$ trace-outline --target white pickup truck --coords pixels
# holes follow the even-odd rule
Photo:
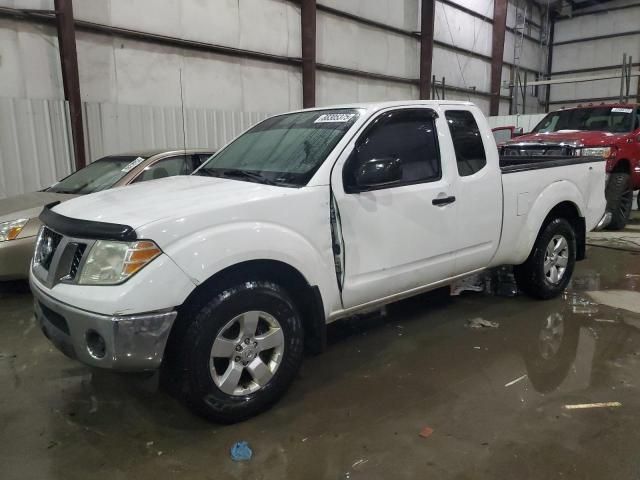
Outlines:
[[[536,161],[499,158],[492,132],[479,109],[470,103],[441,101],[407,101],[305,110],[271,117],[247,131],[212,157],[192,176],[174,177],[102,192],[45,208],[30,275],[37,319],[47,337],[65,354],[92,366],[131,371],[160,369],[193,410],[215,421],[234,422],[258,413],[277,401],[292,381],[302,361],[304,348],[320,352],[326,344],[326,323],[432,289],[493,266],[514,265],[520,290],[542,299],[558,295],[568,284],[576,261],[585,257],[585,233],[605,223],[605,163],[601,158],[550,157]]]

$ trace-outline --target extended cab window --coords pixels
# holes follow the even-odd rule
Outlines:
[[[416,183],[434,181],[441,178],[441,167],[433,111],[425,109],[414,110],[392,111],[379,116],[358,140],[355,148],[346,163],[343,172],[343,181],[347,192],[356,190],[355,173],[366,163],[375,159],[395,159],[401,168],[401,178],[383,188],[387,188]]]
[[[445,112],[445,116],[451,133],[456,156],[458,172],[460,176],[467,176],[472,175],[481,170],[486,164],[486,155],[480,131],[473,115],[470,111],[458,110],[450,110]]]

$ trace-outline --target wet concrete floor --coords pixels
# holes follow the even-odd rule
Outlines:
[[[193,416],[167,394],[154,392],[152,380],[91,370],[66,358],[51,347],[31,319],[31,295],[19,286],[3,287],[0,300],[0,479],[224,479],[392,479],[408,478],[467,479],[637,479],[640,474],[638,443],[640,424],[640,246],[635,252],[590,246],[587,261],[579,263],[571,288],[562,298],[546,302],[469,293],[454,297],[431,294],[389,307],[387,315],[338,322],[330,327],[330,344],[326,354],[307,358],[298,379],[282,401],[267,413],[241,424],[222,427]],[[229,448],[238,440],[247,440],[255,452],[251,462],[236,464],[229,459]],[[469,329],[465,324],[476,317],[499,323],[498,328]],[[620,402],[620,407],[568,409],[564,406],[597,402]],[[418,435],[424,426],[434,430],[427,439]]]

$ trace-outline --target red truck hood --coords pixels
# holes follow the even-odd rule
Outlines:
[[[506,143],[506,145],[515,143],[530,142],[535,142],[556,144],[563,143],[576,144],[576,146],[585,146],[589,147],[606,146],[614,144],[621,138],[627,134],[625,134],[596,131],[565,130],[565,131],[529,134],[517,137]]]

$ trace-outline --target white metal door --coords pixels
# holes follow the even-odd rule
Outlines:
[[[442,158],[438,145],[438,131],[447,127],[443,119],[437,118],[433,110],[424,108],[386,111],[375,117],[364,131],[344,152],[332,172],[332,189],[340,215],[344,253],[344,281],[342,294],[344,307],[349,308],[446,279],[452,275],[454,269],[456,217],[455,193],[450,181],[452,159]],[[350,190],[350,165],[377,156],[395,155],[403,165],[403,177],[401,181],[368,191],[345,192]]]
[[[447,122],[449,139],[443,139],[443,143],[451,142],[456,157],[452,160],[456,170],[457,210],[456,232],[454,236],[456,247],[456,265],[454,274],[459,275],[486,267],[490,262],[498,248],[502,225],[502,183],[498,155],[492,133],[487,127],[482,115],[477,108],[457,105],[449,107],[443,106],[444,117]]]

